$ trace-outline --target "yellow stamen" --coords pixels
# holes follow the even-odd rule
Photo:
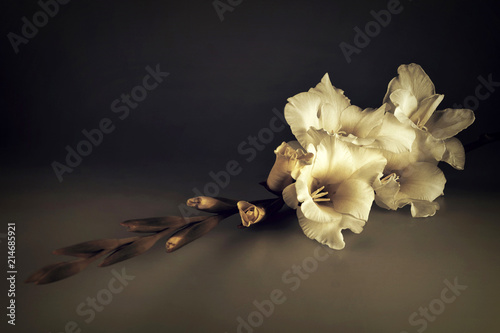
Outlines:
[[[398,181],[400,177],[396,174],[394,173],[392,173],[390,174],[385,177],[381,179],[381,182],[385,182],[389,181],[390,178],[394,175],[396,181]]]
[[[320,192],[326,187],[324,186],[323,186],[319,188],[312,193],[311,192],[311,196],[314,202],[321,202],[330,201],[330,198],[321,198],[328,194],[328,192]]]

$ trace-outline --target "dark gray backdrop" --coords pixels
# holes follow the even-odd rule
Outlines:
[[[42,7],[35,1],[3,1],[2,6],[1,117],[0,128],[2,223],[18,220],[19,295],[18,329],[62,330],[65,322],[75,319],[86,332],[105,332],[116,326],[133,333],[144,328],[201,331],[236,331],[236,317],[252,311],[252,299],[263,299],[280,281],[281,272],[311,253],[316,245],[303,236],[293,215],[287,215],[287,222],[263,232],[237,233],[237,218],[214,235],[231,241],[218,249],[215,239],[186,248],[185,256],[172,254],[174,277],[153,268],[165,258],[160,245],[154,255],[126,263],[142,280],[90,324],[82,323],[73,308],[108,282],[111,273],[93,268],[59,284],[37,288],[20,284],[22,279],[39,266],[58,260],[49,254],[52,249],[88,239],[120,236],[118,222],[127,218],[177,214],[178,205],[211,180],[209,173],[224,170],[227,160],[239,161],[243,171],[219,194],[253,200],[268,195],[255,184],[265,178],[274,158],[273,150],[280,142],[293,138],[288,128],[275,133],[250,162],[237,148],[268,126],[276,109],[282,113],[287,98],[313,87],[327,71],[334,85],[344,90],[353,103],[362,107],[378,107],[400,63],[419,63],[434,81],[438,93],[446,94],[440,109],[467,102],[476,109],[476,123],[458,137],[468,143],[482,133],[499,131],[500,87],[480,88],[484,98],[475,97],[481,78],[500,82],[499,47],[500,13],[494,1],[461,2],[457,1],[402,0],[386,26],[381,26],[348,62],[339,45],[345,43],[355,46],[356,26],[362,30],[375,21],[372,11],[386,10],[394,1],[233,1],[221,20],[212,1],[129,1],[69,2],[39,27],[35,36],[18,45],[17,54],[9,39],[9,32],[21,36],[25,16],[29,22]],[[365,297],[347,282],[354,277],[348,274],[335,283],[329,274],[346,264],[340,260],[322,268],[324,279],[303,289],[304,295],[324,295],[321,286],[336,292],[327,300],[303,306],[297,297],[287,303],[287,308],[260,327],[261,332],[284,329],[300,331],[316,324],[318,331],[384,332],[409,329],[407,316],[430,299],[418,274],[436,267],[447,267],[451,257],[431,259],[436,248],[456,259],[454,252],[437,238],[420,257],[400,258],[401,262],[436,260],[433,264],[408,273],[409,288],[414,294],[398,301],[381,296]],[[445,202],[450,207],[460,207],[466,198],[476,198],[466,209],[483,209],[484,235],[496,235],[493,222],[499,182],[495,174],[499,144],[471,153],[463,173],[443,166],[448,178],[447,191],[459,201]],[[110,119],[114,128],[60,183],[51,165],[54,161],[65,163],[67,145],[75,150],[85,131],[97,128],[104,117]],[[170,74],[121,120],[110,104],[142,83],[148,67],[157,67]],[[459,312],[455,312],[434,326],[436,332],[463,327],[492,327],[495,317],[455,321],[478,304],[495,304],[484,298],[498,290],[484,288],[469,293],[476,296]],[[472,272],[470,284],[485,285],[480,276],[498,276],[498,269],[489,271],[489,259],[467,251],[468,259],[442,274],[433,272],[427,281],[436,288],[429,295],[438,295],[443,278],[451,279],[460,272],[471,272],[467,263],[485,263]],[[362,263],[384,245],[382,241],[365,229],[370,244],[381,242],[375,249],[363,242],[357,253]],[[414,228],[407,211],[392,214],[375,209],[373,220],[396,217]],[[468,239],[470,223],[478,218],[471,212],[464,222],[464,238],[450,236],[458,247]],[[393,294],[392,286],[382,274],[373,286]],[[332,300],[354,296],[361,300],[348,308]],[[355,283],[366,284],[358,276],[375,273],[378,269],[364,271],[354,265]],[[345,309],[340,318],[325,310],[324,301],[332,309]],[[420,243],[427,242],[431,230],[421,230]],[[377,297],[387,306],[384,314],[378,312]],[[499,250],[490,238],[488,256]],[[396,243],[393,252],[404,251],[406,243]],[[482,248],[483,241],[479,235],[471,246]],[[237,259],[225,261],[227,252],[236,252]],[[384,241],[400,237],[393,229]],[[357,263],[345,249],[346,263]],[[125,313],[130,313],[120,326],[116,320]],[[218,257],[205,253],[215,246]],[[265,243],[255,249],[254,239]],[[388,315],[401,308],[401,316]],[[375,259],[384,262],[385,251]],[[296,322],[297,316],[312,318]],[[236,300],[229,295],[244,293]],[[39,325],[29,319],[38,317]]]

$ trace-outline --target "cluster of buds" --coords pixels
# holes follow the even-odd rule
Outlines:
[[[283,205],[281,198],[262,200],[251,202],[234,200],[230,199],[199,196],[187,200],[187,205],[193,208],[206,212],[215,213],[223,215],[232,215],[239,212],[241,219],[241,227],[248,227],[264,220],[280,209]]]
[[[186,204],[203,212],[214,213],[210,215],[203,215],[191,217],[171,216],[128,220],[120,223],[127,231],[144,235],[119,239],[102,239],[89,241],[55,250],[52,254],[74,256],[76,260],[55,263],[43,267],[28,277],[26,283],[45,284],[61,280],[79,273],[91,263],[100,258],[105,257],[98,267],[105,267],[135,257],[149,250],[162,238],[166,238],[165,247],[167,253],[175,251],[208,233],[227,217],[239,213],[242,222],[240,227],[247,227],[264,220],[280,209],[284,203],[281,198],[263,200],[251,202],[201,196],[188,199]]]

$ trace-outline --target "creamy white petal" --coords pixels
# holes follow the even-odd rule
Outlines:
[[[295,188],[297,195],[297,199],[299,202],[303,202],[311,198],[311,190],[312,184],[314,180],[311,174],[313,165],[309,165],[302,168],[300,173],[296,180]]]
[[[387,92],[384,98],[384,103],[389,101],[389,97],[391,93],[398,89],[403,89],[408,90],[420,101],[430,96],[435,94],[435,89],[434,85],[427,74],[425,72],[419,65],[413,63],[411,64],[398,66],[398,76],[390,81]]]
[[[434,162],[441,161],[442,157],[445,152],[446,148],[443,140],[437,139],[435,138],[427,132],[422,130],[415,130],[416,135],[415,144],[412,149],[412,154],[417,157],[412,160],[419,161]]]
[[[381,151],[388,161],[384,173],[389,174],[394,171],[404,169],[409,165],[416,162],[427,162],[437,165],[437,162],[442,160],[444,154],[446,149],[444,141],[433,137],[429,132],[419,129],[415,129],[415,139],[410,152],[394,153],[387,151]]]
[[[349,229],[356,233],[360,233],[363,229],[366,222],[349,216],[344,216],[341,221],[328,223],[319,223],[305,217],[300,210],[297,210],[297,214],[300,226],[306,236],[328,246],[333,249],[342,250],[345,246],[344,238],[341,231],[344,229]]]
[[[470,126],[475,121],[474,111],[467,109],[446,109],[444,110],[436,111],[430,118],[426,125],[427,128],[434,137],[441,139],[446,139],[454,136],[464,129]]]
[[[432,201],[443,194],[444,187],[446,182],[446,178],[440,169],[436,166],[430,163],[424,162],[418,162],[410,165],[405,169],[404,169],[400,175],[400,187],[399,198],[409,198],[413,200],[421,200]]]
[[[370,184],[360,180],[354,179],[348,179],[340,184],[335,194],[329,195],[333,204],[335,211],[345,214],[349,214],[361,220],[367,220],[374,198],[374,191]]]
[[[298,167],[296,167],[291,171],[291,175],[293,179],[297,179],[303,166],[312,164],[312,163],[314,159],[314,152],[309,152],[301,146],[299,142],[297,141],[289,141],[287,144],[293,149],[294,149],[301,152],[298,156],[298,163],[299,161]],[[303,155],[302,153],[303,151],[304,153]]]
[[[367,146],[371,147],[374,143],[376,141],[374,137],[372,138],[363,138],[357,137],[351,134],[350,134],[346,136],[342,135],[338,135],[337,138],[342,141],[356,146]]]
[[[352,175],[356,167],[353,163],[352,155],[352,151],[348,145],[350,145],[339,140],[336,136],[326,136],[317,147],[317,151],[315,160],[311,175],[319,181],[322,185],[339,183]]]
[[[391,151],[389,152],[399,153],[411,150],[414,141],[416,136],[414,128],[407,123],[405,124],[401,123],[392,113],[386,113],[384,116],[382,125],[381,125],[377,134],[376,139],[373,143],[368,146],[371,148],[376,148]]]
[[[355,168],[355,170],[349,179],[355,179],[363,181],[370,185],[372,185],[376,179],[381,176],[385,167],[387,163],[386,159],[379,150],[375,149],[371,149],[360,147],[353,146],[355,147],[351,147],[352,152],[352,156]]]
[[[287,122],[290,126],[292,132],[298,141],[303,147],[307,147],[311,141],[307,133],[310,127],[320,128],[319,119],[318,115],[322,102],[320,97],[315,94],[305,92],[296,95],[288,99],[288,103],[285,107],[284,115]]]
[[[333,249],[342,250],[345,246],[343,236],[340,229],[338,225],[340,223],[320,223],[306,218],[298,208],[297,212],[297,216],[301,227],[305,235],[309,238],[317,241],[322,244],[326,245]]]
[[[299,204],[299,202],[297,199],[297,194],[295,186],[295,183],[289,185],[284,189],[282,193],[283,199],[286,205],[293,209],[297,209]]]
[[[399,120],[403,123],[405,118],[410,118],[413,113],[417,110],[418,106],[418,102],[416,98],[411,91],[402,89],[398,89],[393,92],[390,96],[390,100],[388,104],[393,106],[390,109]]]
[[[385,111],[385,105],[375,110],[373,109],[367,109],[363,110],[355,105],[351,105],[342,111],[340,118],[341,126],[341,130],[347,134],[352,134],[358,137],[363,138],[367,138],[374,128],[382,124],[383,118]]]
[[[340,118],[342,110],[338,109],[332,104],[327,103],[322,105],[319,114],[319,128],[323,129],[330,133],[338,132],[341,126]]]
[[[446,148],[443,140],[434,138],[429,132],[422,130],[415,130],[416,137],[412,149],[411,156],[412,154],[412,161],[419,162],[426,162],[433,163],[437,164],[437,162],[442,160],[443,155],[445,152]]]
[[[336,211],[331,205],[323,204],[319,204],[315,202],[311,198],[306,200],[302,203],[298,209],[300,209],[306,218],[319,222],[323,222],[321,223],[340,221],[342,217],[342,214]]]
[[[444,97],[444,95],[436,94],[426,98],[419,102],[419,105],[416,111],[411,114],[410,118],[414,124],[416,124],[419,128],[423,128]]]
[[[347,229],[351,230],[354,233],[358,234],[362,232],[363,228],[366,223],[366,221],[352,217],[353,216],[344,215],[341,222],[340,226],[342,230]]]
[[[445,142],[446,150],[443,156],[442,161],[446,162],[456,169],[460,170],[464,170],[465,160],[466,154],[463,146],[461,142],[456,138],[452,137],[443,141]]]
[[[313,88],[309,89],[309,92],[313,93],[319,96],[324,103],[331,104],[335,110],[343,110],[350,105],[350,100],[344,95],[344,91],[340,89],[335,88],[331,83],[328,73],[326,73],[323,77],[320,83]]]
[[[434,216],[437,210],[440,208],[438,202],[422,201],[415,200],[411,202],[411,211],[412,217],[427,217]]]
[[[309,147],[313,146],[315,151],[316,151],[316,147],[320,144],[323,139],[330,136],[330,134],[323,129],[321,128],[317,128],[311,127],[307,132],[308,135],[310,139],[310,143]]]
[[[382,152],[387,161],[386,166],[384,170],[384,174],[390,174],[395,171],[403,169],[412,163],[412,158],[411,152],[407,152],[395,153],[388,151],[383,150]]]
[[[374,185],[375,195],[375,202],[379,207],[384,208],[390,210],[396,210],[400,207],[396,201],[396,198],[398,194],[400,189],[400,185],[397,179],[397,175],[394,173],[384,179],[375,181]]]

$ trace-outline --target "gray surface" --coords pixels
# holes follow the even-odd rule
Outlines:
[[[166,330],[174,332],[236,332],[239,316],[246,318],[256,309],[253,302],[268,299],[273,290],[280,289],[286,298],[255,332],[336,332],[416,332],[420,325],[411,327],[408,316],[441,296],[446,280],[468,286],[433,322],[429,322],[426,332],[494,332],[498,326],[499,235],[498,212],[499,193],[483,190],[473,185],[485,180],[492,169],[481,162],[495,146],[472,153],[469,171],[453,173],[444,197],[440,199],[442,208],[434,218],[412,219],[407,209],[391,212],[374,207],[364,231],[359,236],[346,232],[346,249],[332,253],[315,267],[311,259],[316,251],[323,257],[326,251],[304,236],[293,213],[284,211],[276,223],[245,230],[237,230],[238,218],[233,217],[204,237],[174,253],[166,254],[161,243],[144,255],[108,268],[92,267],[72,278],[45,286],[19,284],[17,325],[15,331],[38,331],[61,332],[68,321],[75,321],[84,332],[137,332]],[[190,179],[184,167],[172,174],[151,168],[144,172],[102,174],[91,179],[79,174],[55,188],[48,173],[33,169],[26,177],[21,172],[6,180],[8,196],[2,196],[2,221],[16,220],[18,231],[18,263],[20,280],[41,266],[62,259],[49,254],[53,249],[89,239],[126,236],[117,222],[130,218],[176,214],[178,204],[190,195],[183,179]],[[107,287],[114,269],[136,276],[89,324],[83,321],[89,317],[76,314],[77,305]],[[233,180],[225,191],[230,197],[254,199],[267,195],[251,180],[260,177],[253,172],[244,172]],[[304,262],[311,266],[307,277],[291,280],[293,275],[286,271]],[[473,170],[482,165],[483,173],[474,175]]]

